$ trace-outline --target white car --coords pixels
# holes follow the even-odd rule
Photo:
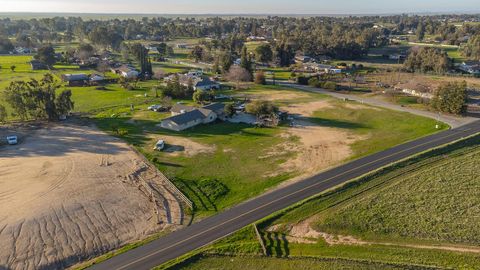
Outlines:
[[[162,106],[160,105],[154,105],[150,106],[146,109],[157,112],[161,110],[162,108]]]
[[[18,144],[18,137],[16,136],[7,136],[7,143],[10,145],[14,145]]]
[[[154,150],[161,151],[165,148],[165,144],[164,140],[159,140],[156,144],[154,148]]]

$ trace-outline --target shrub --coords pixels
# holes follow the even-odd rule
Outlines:
[[[266,83],[266,78],[264,72],[260,71],[256,73],[255,78],[255,82],[256,84],[265,85]]]
[[[128,130],[125,128],[119,128],[117,132],[117,133],[119,136],[123,136],[128,135]]]
[[[336,83],[331,81],[328,81],[323,84],[323,88],[331,90],[337,90],[337,85]]]
[[[200,181],[199,186],[200,190],[211,200],[213,201],[221,197],[226,195],[229,191],[229,190],[224,184],[217,180],[213,179],[205,179]]]
[[[297,83],[301,85],[308,85],[309,78],[304,76],[298,76],[297,79]]]

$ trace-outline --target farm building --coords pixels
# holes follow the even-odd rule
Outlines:
[[[215,103],[201,108],[197,108],[188,106],[181,105],[177,105],[172,108],[171,112],[173,116],[165,119],[161,122],[160,126],[163,128],[176,131],[182,131],[195,126],[202,124],[207,124],[213,122],[218,119],[224,119],[224,105],[220,103]]]
[[[123,77],[128,79],[132,79],[137,78],[140,74],[134,67],[127,65],[123,65],[117,68],[113,68],[112,71],[113,73],[118,74]]]
[[[88,84],[90,80],[90,78],[88,75],[84,74],[65,74],[63,75],[62,76],[62,81],[68,83],[68,86],[83,86]]]
[[[216,90],[220,89],[220,84],[207,78],[203,78],[203,79],[198,81],[195,83],[194,84],[194,89],[195,91],[199,90],[206,91],[212,90]]]
[[[476,75],[480,75],[480,61],[466,61],[468,62],[463,62],[462,64],[458,66],[458,69],[467,73]]]

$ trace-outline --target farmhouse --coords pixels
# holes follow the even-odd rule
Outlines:
[[[310,56],[302,55],[297,55],[295,58],[295,62],[300,63],[307,63],[313,60]]]
[[[212,122],[218,119],[224,119],[224,105],[220,103],[214,103],[201,108],[197,108],[188,106],[180,105],[176,105],[171,109],[172,116],[163,120],[160,125],[163,128],[176,131],[182,131],[195,126],[202,124],[207,124]]]
[[[205,91],[216,90],[220,89],[220,85],[218,82],[214,81],[207,77],[203,77],[202,75],[195,75],[200,73],[194,72],[196,73],[189,72],[188,74],[184,74],[172,75],[166,78],[166,81],[170,81],[174,80],[175,77],[178,76],[179,83],[184,86],[187,87],[191,85],[193,87],[194,91],[200,90]]]
[[[113,73],[118,74],[123,77],[129,79],[133,79],[138,77],[140,73],[133,67],[128,65],[123,65],[117,68],[113,68],[112,71]]]
[[[458,66],[458,69],[467,73],[476,75],[480,75],[480,62],[478,61],[466,61],[468,62],[463,62],[462,64]]]
[[[68,86],[82,86],[86,85],[90,81],[90,77],[88,75],[84,74],[65,74],[61,76],[63,81],[68,83]]]
[[[200,90],[202,91],[217,90],[220,88],[220,84],[207,78],[203,78],[202,80],[198,81],[194,84],[194,89],[195,91]]]

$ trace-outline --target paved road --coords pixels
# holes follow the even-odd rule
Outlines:
[[[437,119],[449,125],[453,128],[459,127],[466,124],[471,123],[478,120],[478,118],[470,117],[457,117],[450,115],[440,114],[433,112],[416,109],[394,104],[388,102],[373,98],[359,95],[352,95],[329,91],[322,89],[309,86],[305,86],[290,82],[278,82],[277,85],[279,85],[306,91],[319,93],[329,95],[336,98],[352,100],[363,103],[375,106],[382,107],[394,110],[407,112],[418,115],[424,116],[430,118]]]
[[[480,133],[480,121],[457,128],[445,131],[397,146],[392,148],[351,162],[296,183],[263,195],[194,224],[191,226],[175,232],[138,248],[112,258],[91,268],[97,270],[130,269],[134,270],[150,269],[161,264],[178,257],[228,235],[258,220],[307,198],[372,171],[415,154],[462,138],[473,134]]]

